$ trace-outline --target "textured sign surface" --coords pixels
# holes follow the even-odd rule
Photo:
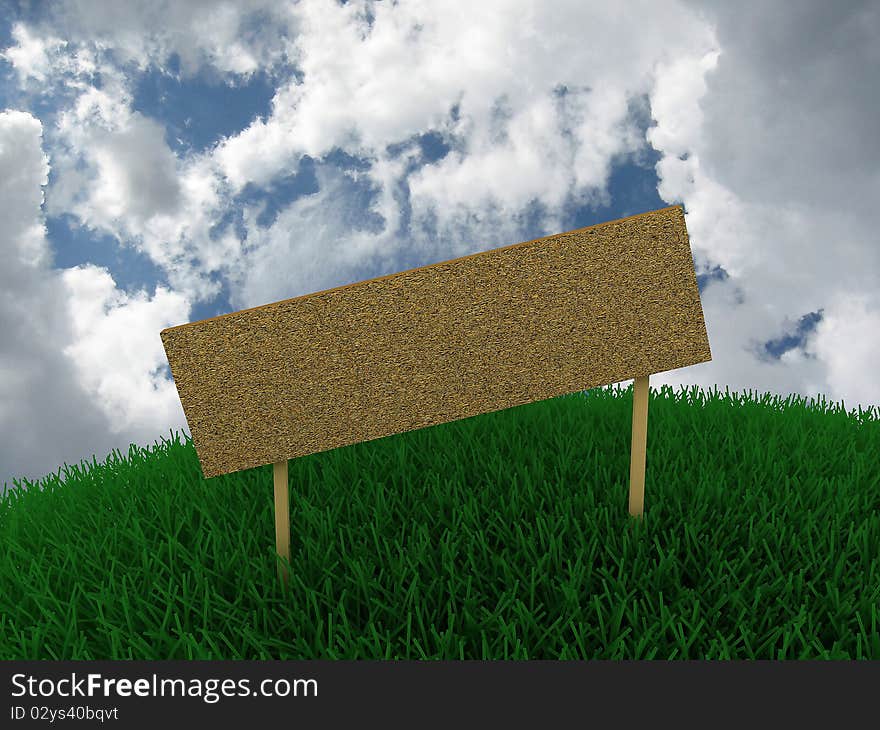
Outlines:
[[[683,211],[673,207],[526,242],[163,330],[161,336],[205,478],[407,431],[707,361],[711,358]]]

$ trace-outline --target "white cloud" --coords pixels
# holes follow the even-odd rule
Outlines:
[[[104,0],[77,0],[50,5],[43,19],[31,28],[19,23],[14,45],[5,51],[16,63],[23,83],[62,102],[55,127],[47,130],[53,153],[55,181],[46,201],[49,214],[73,213],[83,225],[119,239],[121,244],[132,246],[167,270],[170,284],[193,301],[215,296],[220,286],[211,274],[233,263],[240,247],[228,235],[222,239],[223,257],[207,231],[227,211],[229,199],[219,193],[227,184],[218,175],[210,155],[198,155],[179,161],[165,142],[162,126],[132,109],[133,67],[142,70],[153,64],[163,69],[173,53],[180,55],[182,77],[205,71],[216,80],[235,83],[259,68],[268,68],[285,60],[289,45],[286,34],[290,18],[288,10],[270,2],[206,2],[123,4]],[[56,39],[62,28],[65,41]]]
[[[47,197],[47,211],[52,215],[75,214],[80,224],[109,235],[147,255],[156,264],[166,270],[171,286],[192,301],[213,297],[220,286],[210,275],[225,266],[236,252],[228,249],[222,260],[211,252],[217,245],[210,239],[209,229],[229,206],[221,191],[225,186],[210,155],[196,155],[179,160],[166,143],[163,126],[131,108],[130,80],[119,69],[103,65],[101,89],[94,86],[92,81],[80,76],[78,92],[69,107],[60,111],[53,133],[56,181]]]
[[[850,294],[845,292],[837,292],[826,306],[823,319],[805,348],[805,355],[817,357],[826,367],[827,375],[820,388],[814,388],[812,395],[817,395],[819,391],[834,402],[842,401],[850,411],[857,404],[880,404],[880,387],[874,374],[876,365],[880,360],[880,301],[875,290],[869,293]],[[804,362],[801,358],[796,364],[801,368]]]
[[[97,179],[88,204],[97,214],[109,220],[134,218],[140,223],[158,214],[174,214],[177,208],[180,192],[175,156],[164,141],[164,129],[154,121],[135,113],[124,130],[95,141],[89,152],[98,169]]]
[[[131,96],[127,79],[117,70],[106,67],[102,71],[102,84],[100,89],[80,78],[81,90],[69,109],[60,111],[57,122],[57,140],[61,148],[56,173],[59,183],[49,196],[51,213],[72,212],[86,225],[104,229],[118,236],[138,236],[147,219],[160,214],[175,214],[181,192],[176,157],[165,142],[164,129],[159,123],[131,109]]]
[[[567,201],[607,201],[606,181],[615,156],[637,152],[643,145],[627,115],[628,102],[650,89],[650,65],[679,49],[708,48],[708,34],[701,22],[675,5],[662,8],[647,2],[637,7],[650,33],[618,33],[609,44],[601,41],[625,25],[620,15],[603,4],[560,7],[560,13],[541,14],[534,3],[409,3],[402,5],[369,4],[375,16],[371,28],[366,25],[366,3],[356,1],[343,6],[305,0],[294,7],[300,33],[295,40],[303,81],[278,88],[271,115],[219,144],[215,157],[226,179],[238,190],[249,182],[260,186],[292,168],[303,153],[319,158],[337,146],[372,161],[367,173],[382,190],[402,182],[388,178],[386,146],[434,129],[456,147],[448,157],[407,177],[414,229],[409,240],[421,249],[428,245],[424,229],[434,219],[450,253],[515,241],[522,228],[524,208],[538,200],[548,208],[542,225],[549,232],[559,225],[561,208]],[[588,23],[592,41],[585,44],[580,27]],[[552,93],[564,85],[569,90],[563,101]],[[450,119],[452,106],[458,106],[459,121]],[[387,219],[400,220],[399,211]]]
[[[150,444],[169,428],[180,428],[185,422],[171,383],[158,381],[155,370],[163,362],[158,331],[189,312],[181,297],[159,290],[151,301],[141,294],[129,298],[112,290],[112,281],[95,277],[94,270],[80,271],[72,293],[65,286],[65,277],[50,269],[41,213],[42,189],[47,183],[50,164],[42,150],[42,124],[27,112],[8,111],[0,113],[0,208],[5,212],[0,223],[0,255],[5,263],[0,270],[0,427],[4,436],[0,443],[0,485],[18,478],[39,479],[65,463],[76,464],[94,454],[100,461],[115,447],[127,452],[128,443]],[[64,352],[67,347],[80,367],[79,372]],[[86,287],[88,277],[93,276],[93,287]],[[104,312],[95,309],[111,304]]]
[[[9,62],[14,68],[18,76],[19,82],[22,86],[26,85],[29,79],[34,79],[39,82],[44,82],[51,71],[51,64],[57,51],[66,45],[65,41],[53,36],[45,37],[33,36],[27,26],[21,23],[14,23],[11,30],[11,36],[15,40],[15,44],[6,49],[0,56]]]
[[[782,22],[776,7],[757,5],[749,13],[722,3],[700,5],[717,29],[720,53],[679,57],[660,67],[650,104],[658,126],[647,137],[664,156],[657,167],[663,199],[686,202],[687,223],[698,266],[722,265],[731,278],[712,282],[704,293],[703,301],[714,362],[656,377],[657,384],[728,384],[733,388],[812,396],[821,393],[852,406],[880,404],[880,388],[871,376],[878,352],[874,326],[880,313],[875,293],[880,287],[880,252],[869,213],[880,196],[880,146],[875,135],[866,133],[865,120],[877,117],[880,96],[865,92],[873,86],[875,73],[859,64],[872,42],[866,28],[880,28],[880,12],[862,7],[841,14],[820,3],[797,5]],[[765,362],[757,354],[766,341],[795,333],[793,324],[808,313],[822,310],[824,318],[802,346],[776,362]]]
[[[117,432],[158,433],[165,430],[166,424],[179,421],[180,408],[176,389],[161,371],[166,359],[159,333],[164,327],[186,321],[190,306],[184,297],[159,286],[151,299],[144,291],[126,295],[118,290],[112,277],[105,269],[93,266],[78,266],[64,271],[60,277],[68,293],[74,340],[62,350],[75,364],[80,384],[84,390],[94,396],[103,413],[107,414],[112,429]]]
[[[353,183],[349,177],[331,167],[316,166],[316,172],[321,188],[319,193],[301,198],[281,212],[272,226],[263,230],[252,223],[256,212],[253,208],[246,211],[249,253],[246,259],[241,259],[229,275],[233,282],[232,303],[235,308],[247,308],[360,280],[365,267],[382,263],[378,261],[393,243],[393,230],[375,234],[365,230],[352,230],[352,222],[360,217],[361,211],[353,205],[351,192]]]
[[[28,113],[19,111],[4,111],[0,116],[2,135],[0,139],[0,156],[3,166],[0,180],[4,212],[3,243],[4,257],[15,259],[15,265],[33,266],[46,260],[48,253],[42,221],[34,212],[38,212],[43,202],[43,187],[48,184],[49,162],[39,143],[43,128],[39,121]],[[32,141],[36,136],[37,144]]]
[[[278,116],[277,112],[267,121],[257,118],[245,130],[220,142],[213,155],[224,178],[237,193],[249,182],[259,186],[264,186],[279,174],[294,166],[294,152],[299,146],[305,144],[317,158],[329,151],[330,147],[318,148],[307,140],[295,129],[291,120]],[[283,104],[296,107],[299,87],[294,87],[277,92],[273,100],[273,108],[277,110]]]
[[[409,184],[416,218],[423,218],[429,210],[445,222],[463,208],[481,209],[493,201],[499,201],[505,210],[512,213],[528,206],[531,201],[538,200],[553,209],[559,209],[579,177],[571,145],[561,136],[555,105],[550,93],[544,93],[528,103],[510,122],[506,134],[507,140],[500,143],[487,139],[485,128],[475,133],[484,137],[476,142],[471,154],[450,154],[437,164],[426,166],[410,177]],[[608,157],[602,157],[599,169],[583,166],[580,170],[592,170],[594,186],[604,186]]]
[[[301,34],[295,38],[298,64],[304,75],[303,84],[290,83],[278,90],[269,120],[256,120],[250,128],[222,143],[216,156],[230,182],[239,187],[250,181],[261,186],[304,154],[319,158],[338,145],[353,153],[379,157],[386,145],[435,128],[458,135],[469,156],[466,171],[475,173],[483,193],[505,196],[507,187],[489,175],[526,160],[530,154],[558,151],[563,160],[543,159],[549,175],[575,175],[579,185],[604,185],[605,167],[612,156],[639,144],[628,127],[618,128],[626,115],[626,98],[647,91],[649,78],[643,65],[690,43],[699,23],[675,6],[662,8],[648,2],[635,7],[652,33],[621,34],[612,44],[596,43],[603,33],[620,26],[620,17],[605,4],[571,6],[566,13],[539,13],[532,2],[435,3],[423,1],[398,5],[370,4],[375,16],[371,30],[367,28],[363,1],[339,5],[306,0],[293,7]],[[564,83],[572,89],[566,109],[550,110],[549,92]],[[506,104],[512,117],[510,130],[492,118],[497,103]],[[570,127],[578,156],[573,162],[560,128],[563,123]],[[571,13],[590,23],[595,41],[587,44]],[[456,188],[458,166],[445,162],[446,189]],[[458,103],[463,117],[459,125],[451,125],[448,112]],[[521,198],[523,191],[511,193],[511,206]],[[516,177],[530,177],[528,169]]]
[[[182,76],[192,76],[205,68],[225,74],[247,75],[261,67],[271,66],[283,60],[288,49],[286,37],[289,14],[284,5],[273,0],[198,0],[121,3],[116,0],[64,0],[50,4],[47,25],[51,28],[63,28],[67,39],[73,42],[96,42],[112,47],[122,61],[143,70],[153,62],[165,67],[174,53],[179,56]]]

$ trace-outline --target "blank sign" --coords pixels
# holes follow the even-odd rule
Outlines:
[[[211,477],[647,375],[709,361],[711,357],[683,212],[677,205],[652,212],[508,246],[163,330],[161,336],[205,478]]]

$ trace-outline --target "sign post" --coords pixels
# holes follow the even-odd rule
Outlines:
[[[209,478],[272,463],[274,467],[276,546],[282,580],[289,579],[283,560],[290,561],[288,459],[508,408],[634,378],[629,513],[641,518],[644,506],[648,387],[649,375],[709,361],[711,356],[682,207],[671,207],[475,254],[162,330],[161,336],[204,476]]]
[[[275,523],[276,533],[276,551],[279,558],[278,565],[279,577],[284,584],[288,583],[289,577],[287,567],[281,558],[285,559],[289,564],[290,558],[289,494],[288,473],[288,461],[284,460],[273,464],[274,488]]]
[[[644,496],[648,406],[649,384],[649,376],[634,378],[633,393],[633,405],[629,506],[630,515],[641,518],[644,510]]]

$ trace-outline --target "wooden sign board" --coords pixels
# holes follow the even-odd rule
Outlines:
[[[634,378],[647,395],[647,375],[709,361],[711,356],[682,207],[672,207],[483,252],[163,330],[161,336],[205,478],[289,459]]]

